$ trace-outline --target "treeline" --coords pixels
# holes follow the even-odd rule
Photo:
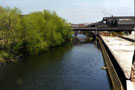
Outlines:
[[[36,54],[41,53],[49,49],[49,47],[54,47],[60,45],[66,41],[70,40],[71,36],[71,31],[72,29],[70,24],[65,22],[65,20],[58,16],[55,12],[51,12],[47,10],[45,10],[42,12],[34,12],[26,15],[22,15],[20,10],[16,8],[13,9],[0,7],[0,60],[1,62],[5,62],[7,60],[17,59],[21,56],[32,54]]]

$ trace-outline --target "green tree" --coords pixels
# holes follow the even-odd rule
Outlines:
[[[68,22],[67,24],[66,21],[57,15],[55,11],[51,12],[47,10],[45,10],[42,12],[34,12],[27,15],[21,15],[21,11],[18,9],[17,8],[11,9],[8,7],[5,8],[1,7],[0,8],[0,49],[1,49],[0,54],[0,58],[7,58],[7,57],[11,58],[15,58],[16,56],[28,54],[37,54],[45,51],[49,49],[49,47],[53,47],[58,46],[65,42],[65,41],[70,40],[71,36],[71,30],[72,32],[71,26]]]

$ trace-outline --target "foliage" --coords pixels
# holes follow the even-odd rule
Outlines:
[[[0,47],[1,52],[3,51],[8,54],[9,57],[15,57],[20,55],[33,54],[37,54],[45,51],[48,50],[49,47],[54,47],[60,45],[71,38],[71,27],[69,23],[66,23],[66,21],[57,15],[56,12],[52,12],[45,10],[42,12],[34,12],[27,15],[21,15],[21,11],[19,9],[15,8],[13,9],[0,7]]]

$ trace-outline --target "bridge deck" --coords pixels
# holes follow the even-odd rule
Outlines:
[[[89,27],[85,27],[87,28],[73,28],[73,31],[134,31],[133,27],[132,29],[122,28],[112,27],[114,28],[109,27],[103,28]]]
[[[111,52],[115,58],[117,62],[123,71],[126,78],[129,79],[130,79],[131,69],[132,62],[134,50],[134,44],[131,42],[118,37],[101,36],[101,37]],[[134,90],[135,90],[135,83],[134,83],[129,80],[127,82],[127,86],[128,90]],[[132,86],[133,89],[131,89],[130,85],[131,86]]]

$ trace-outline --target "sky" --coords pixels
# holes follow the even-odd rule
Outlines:
[[[52,10],[56,11],[57,14],[63,18],[67,20],[66,21],[74,24],[85,23],[89,23],[96,22],[102,20],[103,17],[110,16],[133,16],[134,14],[134,0],[0,0],[0,6],[13,8],[15,7],[19,8],[22,12],[22,14],[27,14],[34,11],[41,11],[45,9],[47,10],[54,11]]]

